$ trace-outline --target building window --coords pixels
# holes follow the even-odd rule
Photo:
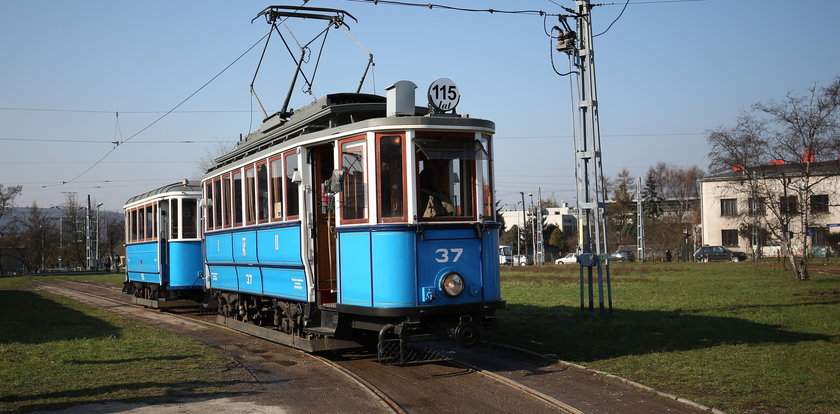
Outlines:
[[[762,216],[766,214],[765,202],[763,198],[759,198],[755,199],[751,197],[748,201],[749,215],[753,216],[757,215]]]
[[[721,216],[732,216],[737,215],[737,199],[720,199],[721,207]]]
[[[794,194],[790,196],[781,196],[779,200],[780,208],[780,212],[783,214],[794,214],[798,212],[798,198]]]
[[[721,235],[722,245],[727,246],[738,246],[738,230],[724,229],[726,230],[721,230]]]
[[[828,237],[829,233],[829,229],[825,227],[821,227],[813,228],[813,227],[808,229],[808,235],[812,237],[811,244],[814,246],[825,245],[829,245]]]
[[[827,194],[822,194],[820,195],[810,195],[810,203],[811,213],[829,213],[829,198]]]

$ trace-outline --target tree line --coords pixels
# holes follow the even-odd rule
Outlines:
[[[22,191],[22,186],[8,186],[0,185],[0,275],[32,273],[49,269],[83,269],[87,267],[87,234],[85,229],[87,225],[86,210],[78,201],[75,193],[67,193],[63,204],[49,208],[42,208],[35,202],[28,208],[22,209],[15,207],[15,200]],[[124,232],[123,214],[107,211],[100,211],[99,220],[99,257],[117,257],[123,254]],[[91,215],[91,239],[96,240],[96,215],[94,211]]]

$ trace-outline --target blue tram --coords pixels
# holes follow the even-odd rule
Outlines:
[[[203,179],[206,281],[208,290],[219,302],[220,323],[310,351],[341,348],[372,337],[380,342],[431,334],[446,334],[465,346],[477,342],[482,325],[494,321],[494,311],[504,306],[499,283],[498,232],[493,200],[492,137],[496,125],[490,121],[415,106],[415,84],[402,80],[388,88],[388,97],[356,93],[328,94],[288,116],[272,115],[229,153],[217,159]]]
[[[201,304],[204,298],[203,260],[200,226],[199,205],[202,196],[200,182],[185,181],[167,185],[131,198],[124,204],[126,237],[126,277],[122,291],[133,295],[133,302],[155,308]]]

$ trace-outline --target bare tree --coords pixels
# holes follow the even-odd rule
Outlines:
[[[211,169],[216,165],[216,159],[230,152],[237,145],[234,143],[228,143],[219,141],[211,148],[206,149],[204,154],[197,162],[198,172],[198,176],[202,176],[206,172]]]
[[[87,253],[86,250],[86,241],[84,208],[78,201],[76,197],[76,193],[71,192],[65,194],[65,201],[62,207],[64,214],[62,219],[63,247],[62,256],[67,257],[69,266],[85,266]]]
[[[28,215],[21,223],[20,241],[15,247],[18,258],[22,261],[25,268],[29,271],[40,268],[46,267],[46,257],[48,253],[48,246],[52,241],[47,239],[54,233],[51,222],[46,215],[43,209],[39,208],[36,202],[33,202]]]
[[[807,280],[811,238],[807,236],[814,212],[813,202],[823,203],[822,195],[816,191],[826,191],[823,184],[827,179],[840,175],[840,164],[835,158],[840,142],[840,76],[826,88],[811,87],[805,96],[787,95],[784,101],[753,105],[752,112],[742,114],[734,127],[718,129],[709,134],[711,169],[719,171],[731,170],[732,179],[729,191],[749,194],[750,202],[749,219],[754,221],[750,225],[758,232],[758,221],[790,254],[790,261],[797,280]],[[794,256],[800,245],[802,249],[801,259],[797,260]]]
[[[14,206],[14,200],[19,196],[22,191],[22,186],[5,186],[0,183],[0,274],[6,274],[6,269],[4,265],[4,258],[7,252],[17,244],[17,238],[14,230],[15,220],[9,217],[8,213]]]

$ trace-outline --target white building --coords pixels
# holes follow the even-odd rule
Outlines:
[[[802,172],[805,165],[798,163],[751,167],[747,172],[740,168],[701,179],[701,219],[703,243],[707,245],[723,245],[735,250],[749,252],[757,241],[766,255],[769,246],[779,246],[779,240],[769,228],[783,229],[784,225],[780,218],[789,218],[788,234],[793,234],[792,245],[796,254],[800,254],[804,243],[802,230],[805,226],[809,246],[827,246],[829,234],[840,232],[840,160],[836,161],[814,162],[807,165],[811,172],[807,183]],[[775,254],[771,247],[768,254]]]
[[[576,233],[577,223],[576,214],[577,216],[577,208],[569,206],[568,202],[561,202],[559,207],[555,207],[545,208],[543,212],[546,225],[554,224],[560,228],[566,236],[570,236]],[[514,225],[523,226],[524,221],[523,218],[530,219],[530,214],[527,207],[524,212],[525,216],[523,216],[523,210],[502,210],[501,213],[507,229],[511,229]]]

